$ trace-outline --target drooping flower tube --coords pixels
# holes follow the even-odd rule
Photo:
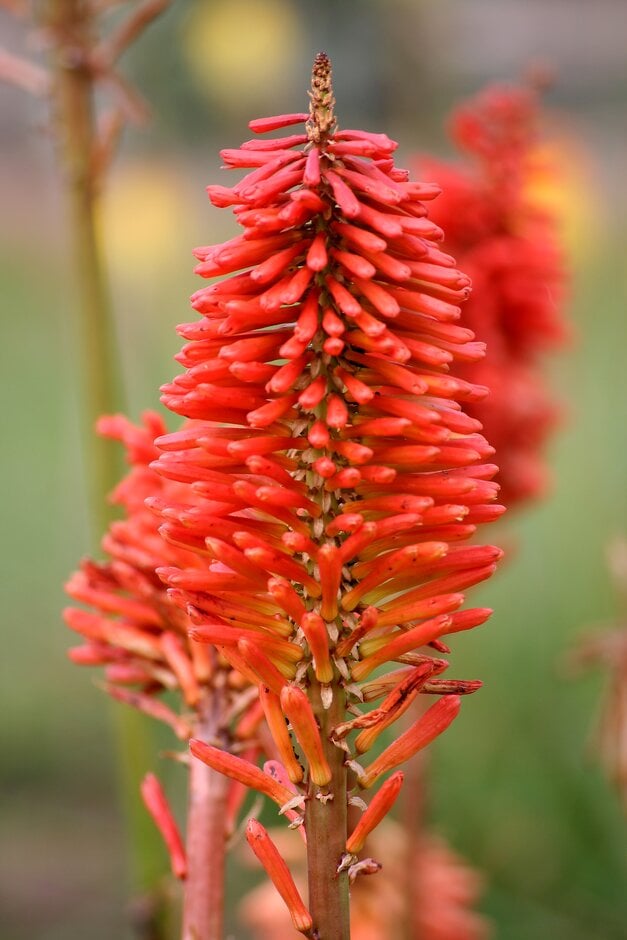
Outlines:
[[[360,782],[367,786],[442,731],[458,712],[458,699],[428,712],[392,750],[365,767],[356,763],[351,730],[335,734],[361,712],[360,703],[384,696],[380,719],[388,728],[402,711],[393,690],[419,669],[409,686],[419,694],[448,696],[473,691],[477,685],[438,678],[449,664],[436,654],[449,651],[443,638],[485,622],[490,610],[462,609],[465,589],[489,577],[502,552],[494,546],[466,545],[480,524],[500,517],[491,447],[464,407],[485,397],[487,389],[457,377],[458,364],[484,355],[469,330],[456,324],[471,281],[439,247],[442,231],[428,218],[427,207],[440,191],[434,184],[415,182],[392,161],[396,144],[383,134],[337,128],[329,61],[323,53],[314,62],[310,111],[250,122],[255,134],[291,128],[282,136],[247,140],[240,148],[221,151],[226,167],[251,171],[232,186],[207,187],[213,205],[232,208],[243,232],[225,243],[196,249],[198,275],[220,279],[194,293],[192,303],[202,319],[178,328],[186,344],[177,358],[187,371],[162,389],[164,404],[193,423],[160,439],[159,472],[195,493],[194,509],[184,500],[152,505],[162,515],[162,534],[171,544],[196,553],[197,564],[161,572],[164,581],[186,597],[195,640],[219,644],[230,661],[263,688],[269,724],[285,754],[285,733],[276,723],[277,702],[290,724],[295,755],[284,778],[305,801],[311,928],[321,940],[348,937],[348,878],[353,856],[348,852],[347,792]],[[391,675],[384,683],[371,674],[382,665]]]
[[[185,743],[193,735],[211,738],[223,748],[246,747],[254,755],[256,730],[262,718],[256,689],[213,648],[190,637],[192,622],[175,589],[168,591],[157,573],[162,570],[204,574],[204,564],[197,554],[165,542],[158,533],[158,519],[144,501],[160,504],[191,497],[190,512],[195,498],[185,487],[158,475],[150,465],[158,455],[153,439],[167,430],[160,416],[148,411],[143,417],[143,427],[137,427],[121,415],[101,419],[100,432],[123,441],[131,469],[113,494],[113,500],[124,508],[125,517],[112,523],[102,542],[107,561],[86,560],[68,582],[66,591],[89,609],[68,608],[65,613],[67,625],[85,638],[83,645],[70,649],[70,658],[77,664],[105,667],[105,690],[114,698],[168,724]],[[208,940],[222,936],[224,857],[226,838],[235,826],[245,792],[241,786],[196,760],[190,766],[187,835],[183,841],[161,785],[153,774],[148,774],[141,787],[142,796],[169,849],[174,874],[185,881],[184,894],[183,937],[204,936]],[[270,790],[277,785],[270,776],[257,771]],[[175,694],[178,705],[163,702],[163,693]]]
[[[535,88],[494,85],[454,110],[450,124],[451,137],[463,156],[458,162],[446,162],[427,157],[418,161],[419,169],[441,184],[444,193],[434,204],[432,218],[445,230],[445,246],[472,279],[473,291],[463,311],[463,324],[473,330],[478,340],[486,342],[490,354],[482,361],[461,362],[459,372],[466,380],[487,385],[492,394],[468,405],[468,413],[479,420],[496,451],[502,495],[507,507],[542,495],[547,479],[544,454],[546,443],[557,422],[559,409],[545,383],[544,354],[564,344],[568,331],[564,310],[567,279],[557,217],[540,208],[533,186],[540,172],[555,177],[556,168],[539,162],[539,95]]]

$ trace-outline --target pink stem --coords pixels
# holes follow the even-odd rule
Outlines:
[[[187,875],[184,896],[182,940],[222,940],[224,933],[224,896],[226,840],[226,813],[229,779],[192,756],[189,779],[189,798],[187,828]],[[201,709],[196,732],[201,739],[213,743],[220,734],[223,715],[223,690],[209,689]]]

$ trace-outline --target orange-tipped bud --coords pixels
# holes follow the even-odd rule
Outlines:
[[[333,668],[329,654],[328,633],[324,620],[316,612],[309,612],[304,615],[300,622],[301,627],[311,650],[314,662],[314,672],[319,682],[329,684],[333,678]]]
[[[346,539],[342,544],[340,551],[342,565],[350,561],[361,552],[363,548],[373,542],[378,533],[379,528],[379,524],[368,520]]]
[[[149,772],[144,778],[140,786],[140,790],[143,801],[161,834],[166,845],[170,859],[173,874],[180,879],[186,878],[187,863],[184,845],[178,826],[170,808],[166,795],[157,777]]]
[[[362,526],[364,521],[363,516],[359,513],[343,513],[337,516],[326,526],[325,531],[327,535],[332,537],[343,532],[354,532]]]
[[[193,738],[190,742],[190,750],[194,756],[213,769],[226,776],[262,793],[274,801],[277,805],[282,806],[293,798],[293,792],[281,785],[275,780],[250,762],[213,746]]]
[[[250,638],[271,657],[297,663],[302,659],[302,651],[299,646],[288,641],[278,636],[273,636],[264,631],[248,629],[212,621],[190,605],[189,610],[191,620],[196,624],[189,631],[189,637],[197,642],[210,643],[214,645],[235,645],[241,640]]]
[[[234,671],[231,675],[239,675],[248,683],[254,687],[260,682],[259,677],[248,664],[245,658],[236,647],[224,646],[217,645],[216,648],[225,661],[230,664]]]
[[[403,772],[398,771],[387,780],[373,798],[354,829],[347,842],[346,851],[352,854],[360,853],[368,836],[388,813],[398,797],[404,778]]]
[[[319,458],[314,462],[313,467],[316,472],[325,479],[328,479],[334,476],[336,472],[336,464],[329,458],[325,456]]]
[[[336,428],[343,428],[346,424],[348,420],[348,411],[345,404],[338,395],[333,394],[327,399],[326,422],[329,427]]]
[[[410,759],[413,755],[426,746],[450,725],[459,712],[461,704],[460,696],[448,696],[440,699],[403,734],[379,755],[357,780],[362,789],[371,787],[381,775]]]
[[[99,590],[91,586],[85,572],[75,572],[65,584],[66,593],[74,599],[94,607],[104,613],[120,614],[128,620],[142,626],[161,627],[161,619],[157,611],[148,603],[107,590]]]
[[[288,868],[265,828],[256,819],[250,819],[247,825],[246,835],[247,841],[288,908],[295,929],[305,934],[309,933],[313,925],[312,917],[304,904]]]
[[[337,616],[338,608],[338,591],[340,586],[342,563],[340,549],[331,543],[326,543],[320,547],[317,556],[320,578],[320,584],[322,591],[322,601],[320,611],[322,618],[327,621],[331,621]]]
[[[318,726],[313,711],[306,694],[297,686],[289,684],[283,688],[280,695],[281,706],[285,715],[291,723],[294,732],[308,762],[311,779],[318,786],[325,786],[331,781],[332,773],[325,756]]]
[[[247,558],[244,553],[240,551],[224,540],[213,537],[207,537],[205,540],[208,550],[212,553],[215,558],[222,562],[234,571],[241,574],[252,581],[258,583],[261,590],[265,585],[265,580],[260,569]]]
[[[335,474],[326,481],[325,488],[328,492],[338,489],[350,489],[357,486],[361,482],[362,476],[360,471],[355,467],[346,467]]]
[[[397,657],[427,644],[445,633],[449,630],[451,623],[450,617],[442,615],[426,621],[409,630],[394,634],[389,638],[385,638],[385,643],[380,649],[352,667],[352,678],[356,681],[360,681],[365,678],[378,666]]]
[[[399,550],[385,555],[371,566],[369,573],[349,592],[342,597],[342,606],[344,610],[353,610],[361,598],[372,590],[387,582],[397,574],[407,575],[416,572],[416,577],[424,566],[436,560],[444,557],[448,551],[448,545],[444,542],[425,542],[406,546]],[[394,584],[389,586],[389,593],[395,593]]]
[[[238,642],[238,651],[242,656],[248,665],[264,684],[271,688],[276,694],[280,694],[281,690],[285,684],[286,680],[277,667],[261,650],[255,641],[244,638]]]
[[[268,580],[268,592],[291,618],[298,623],[305,612],[305,607],[301,597],[286,579],[278,577],[273,577]]]
[[[310,444],[317,449],[322,449],[328,445],[330,438],[328,429],[325,423],[321,420],[314,421],[314,423],[308,433],[308,439]]]
[[[291,783],[300,783],[303,778],[303,770],[294,753],[289,732],[278,695],[267,686],[259,685],[259,697],[265,716],[267,724]]]
[[[381,609],[379,615],[379,626],[386,627],[453,611],[463,603],[465,598],[464,593],[457,592],[448,594],[442,593],[417,601],[402,605],[402,596],[396,599],[398,605],[391,609]]]
[[[290,553],[306,553],[313,557],[316,554],[317,548],[316,544],[303,533],[294,531],[287,531],[282,534],[281,540]]]
[[[101,615],[75,608],[66,608],[63,613],[66,624],[73,630],[91,640],[109,644],[146,658],[160,660],[162,655],[158,638],[154,634],[118,620],[110,620]]]

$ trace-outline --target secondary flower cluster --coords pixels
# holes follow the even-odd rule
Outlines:
[[[209,647],[188,637],[192,624],[175,591],[167,591],[158,574],[164,566],[184,566],[191,571],[204,567],[196,554],[164,542],[159,533],[157,516],[145,505],[146,501],[184,498],[183,487],[158,475],[150,465],[159,455],[152,441],[166,431],[162,418],[151,411],[143,415],[143,427],[136,427],[121,415],[103,418],[98,425],[101,433],[124,442],[131,469],[112,496],[113,501],[124,508],[125,517],[112,523],[101,544],[108,557],[107,562],[84,561],[65,587],[69,595],[90,609],[69,608],[64,612],[67,625],[86,639],[84,643],[68,652],[72,661],[80,665],[105,666],[105,690],[115,699],[136,708],[171,727],[180,740],[186,741],[203,727],[211,690],[221,690],[222,714],[214,732],[227,743],[240,742],[240,746],[251,738],[262,717],[254,689]],[[150,773],[142,784],[143,799],[163,834],[170,851],[174,874],[183,878],[187,871],[184,845],[157,778]],[[225,830],[233,829],[244,793],[241,787],[232,787]],[[160,698],[165,692],[177,692],[182,711],[175,711]],[[229,730],[228,719],[236,719]]]
[[[461,696],[480,684],[440,678],[448,662],[425,651],[449,652],[442,638],[485,622],[488,609],[461,610],[465,589],[490,576],[501,552],[493,546],[466,545],[479,524],[500,516],[491,447],[464,408],[483,399],[488,389],[458,377],[459,366],[481,359],[484,347],[457,321],[471,282],[438,245],[443,233],[428,217],[426,205],[440,192],[434,184],[414,182],[392,162],[396,144],[384,135],[336,128],[328,59],[321,54],[315,62],[310,111],[250,122],[255,134],[304,124],[288,136],[248,140],[238,149],[221,151],[226,167],[250,171],[232,187],[209,186],[212,203],[232,208],[244,232],[226,243],[196,249],[198,275],[221,279],[194,293],[192,304],[203,319],[178,328],[187,343],[177,358],[187,371],[162,390],[166,406],[192,423],[159,439],[159,472],[186,493],[151,501],[166,540],[185,554],[158,574],[187,608],[193,641],[213,647],[255,687],[280,760],[268,772],[214,744],[192,740],[192,754],[213,768],[268,795],[285,810],[306,806],[306,830],[345,796],[346,764],[350,767],[349,786],[368,788],[440,734],[458,714]],[[397,797],[403,776],[396,772],[386,781],[351,832],[340,833],[343,849],[328,877],[355,866],[364,841]],[[295,927],[306,933],[313,923],[265,830],[253,819],[246,835],[289,906]],[[420,694],[439,696],[433,705],[365,768],[356,761]],[[374,669],[393,663],[401,666],[373,679]],[[360,705],[382,699],[376,709],[362,712]]]
[[[541,354],[563,343],[567,332],[562,314],[565,275],[556,221],[535,205],[531,186],[537,167],[538,100],[533,89],[492,86],[453,112],[451,136],[467,160],[451,164],[427,158],[420,161],[420,169],[442,185],[443,193],[436,203],[431,217],[446,231],[445,245],[473,280],[473,291],[464,309],[464,321],[489,348],[487,360],[463,366],[461,374],[470,381],[484,383],[492,392],[484,401],[469,403],[469,413],[478,418],[495,450],[500,469],[499,480],[506,505],[538,496],[544,488],[546,475],[542,450],[557,418],[557,409],[541,375]]]

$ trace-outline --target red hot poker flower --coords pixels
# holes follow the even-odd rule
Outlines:
[[[333,730],[345,724],[347,703],[357,710],[362,695],[356,684],[376,666],[398,661],[414,667],[432,661],[434,673],[448,665],[418,650],[426,645],[444,651],[443,637],[484,622],[489,610],[459,610],[465,588],[490,576],[501,553],[494,546],[463,546],[479,525],[500,516],[490,446],[463,408],[484,398],[487,389],[457,376],[459,365],[484,355],[469,331],[456,325],[471,281],[437,245],[442,233],[427,219],[427,206],[440,192],[437,186],[413,181],[392,162],[396,144],[384,135],[337,128],[328,59],[321,53],[314,65],[310,112],[304,132],[266,140],[253,139],[221,154],[227,167],[251,171],[231,187],[209,186],[212,203],[232,207],[243,233],[222,244],[196,249],[197,274],[222,278],[192,295],[192,304],[203,319],[178,328],[187,343],[177,358],[187,371],[163,388],[163,403],[194,423],[160,440],[162,475],[192,489],[199,500],[192,511],[174,501],[161,506],[164,538],[198,555],[196,566],[162,575],[199,610],[229,618],[220,633],[226,656],[236,649],[244,669],[279,698],[300,747],[306,776],[298,791],[306,795],[311,911],[320,939],[344,937],[348,929],[346,873],[335,872],[347,844],[345,748],[351,751],[350,737],[333,737]],[[255,132],[302,122],[300,114],[251,123]],[[217,643],[216,625],[207,623],[192,634]],[[433,680],[419,692],[448,695],[452,689]],[[278,730],[277,749],[286,749],[284,730]]]
[[[565,274],[556,220],[537,208],[529,190],[537,162],[538,96],[532,89],[492,86],[454,111],[450,134],[467,161],[453,165],[428,158],[420,161],[421,170],[443,185],[443,196],[435,203],[432,218],[445,230],[445,248],[452,252],[472,279],[473,291],[464,309],[463,321],[489,349],[487,359],[461,364],[461,376],[489,387],[493,393],[483,401],[469,403],[468,412],[480,420],[496,452],[506,505],[539,495],[545,484],[546,473],[541,451],[557,419],[557,409],[543,381],[541,356],[548,350],[562,345],[568,332],[563,316]]]

